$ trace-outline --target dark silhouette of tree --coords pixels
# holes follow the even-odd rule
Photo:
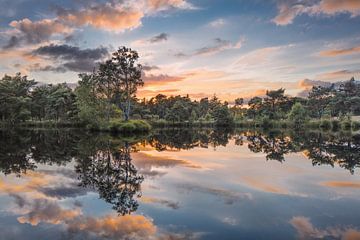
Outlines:
[[[136,173],[137,171],[135,167],[131,162],[131,156],[130,154],[132,149],[129,143],[125,142],[120,145],[115,144],[109,139],[104,143],[103,141],[95,153],[91,156],[84,159],[80,159],[76,167],[76,171],[79,175],[80,185],[84,187],[90,187],[99,192],[99,196],[107,202],[113,205],[113,209],[122,215],[129,214],[137,209],[138,203],[134,197],[141,197],[141,184],[144,178]]]

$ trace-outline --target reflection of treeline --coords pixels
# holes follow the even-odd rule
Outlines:
[[[295,152],[302,152],[316,165],[327,164],[333,166],[337,164],[353,173],[360,163],[360,135],[340,132],[335,133],[314,131],[293,132],[277,131],[264,132],[258,131],[245,131],[220,128],[199,130],[193,129],[181,129],[159,130],[148,136],[127,138],[114,136],[106,134],[90,134],[73,131],[27,131],[17,132],[1,131],[0,147],[0,169],[4,174],[15,173],[20,175],[30,169],[35,169],[37,164],[59,165],[65,165],[74,159],[76,163],[76,168],[83,183],[96,187],[96,183],[106,179],[109,173],[118,175],[122,172],[127,173],[137,171],[130,165],[126,165],[131,162],[131,152],[137,151],[138,144],[148,144],[160,151],[175,149],[191,149],[197,147],[205,148],[221,146],[226,146],[231,139],[237,145],[242,145],[246,140],[249,149],[253,152],[264,152],[267,159],[272,160],[284,161],[287,154]],[[88,177],[103,175],[100,179],[93,180]]]
[[[0,171],[6,174],[14,174],[20,176],[30,170],[35,170],[38,164],[64,166],[75,159],[75,170],[78,176],[79,182],[79,186],[90,188],[98,192],[100,197],[112,205],[117,212],[122,215],[131,213],[137,209],[138,204],[135,198],[140,196],[140,188],[143,177],[138,174],[136,168],[132,163],[130,153],[135,150],[133,146],[133,142],[134,138],[118,138],[103,134],[95,135],[89,135],[71,130],[65,131],[0,131]]]

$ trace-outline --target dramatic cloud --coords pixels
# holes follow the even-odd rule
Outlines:
[[[59,224],[67,220],[73,219],[81,214],[79,209],[70,210],[61,208],[55,201],[49,201],[45,199],[38,199],[31,204],[33,204],[30,208],[29,212],[24,216],[18,217],[18,221],[21,223],[27,223],[35,226],[42,222],[54,224]]]
[[[142,25],[142,20],[145,16],[152,15],[160,11],[166,10],[170,8],[186,9],[190,9],[194,8],[191,4],[183,0],[141,0],[136,2],[126,1],[121,1],[117,2],[113,1],[102,3],[93,1],[90,3],[83,3],[84,7],[77,9],[65,9],[58,6],[54,8],[56,11],[56,17],[33,21],[27,18],[17,21],[13,21],[8,25],[13,28],[6,32],[9,37],[8,42],[3,48],[15,47],[22,42],[29,44],[35,44],[50,40],[54,35],[62,35],[68,41],[71,33],[80,27],[89,26],[110,31],[120,31],[137,28]],[[167,34],[161,34],[158,39],[154,39],[154,41],[167,39]]]
[[[324,14],[329,15],[334,15],[340,13],[350,13],[352,17],[358,16],[360,13],[360,2],[356,0],[323,0],[319,1],[311,0],[282,0],[278,2],[278,15],[272,20],[278,25],[287,25],[292,23],[295,18],[299,15],[303,14],[314,15]]]
[[[22,41],[29,44],[34,44],[49,40],[53,35],[58,34],[64,34],[69,33],[73,30],[67,26],[62,23],[58,20],[46,19],[34,22],[26,18],[19,21],[11,21],[10,26],[17,30],[15,35],[11,36],[10,40],[6,46],[7,48],[16,46]]]
[[[321,56],[326,57],[332,57],[346,55],[355,54],[360,53],[360,46],[356,46],[356,47],[341,49],[330,50],[322,51],[318,54]]]
[[[92,71],[95,66],[102,60],[109,55],[108,49],[104,47],[100,47],[93,49],[81,49],[78,47],[66,45],[59,45],[51,44],[46,46],[42,46],[33,51],[32,55],[45,57],[55,62],[60,62],[60,65],[54,66],[40,66],[39,64],[35,64],[29,68],[33,71],[43,71],[64,72],[68,70],[78,72],[85,72]]]
[[[69,25],[82,26],[88,25],[93,27],[102,29],[118,31],[135,28],[141,25],[141,20],[144,16],[144,12],[119,4],[104,3],[81,10],[77,10],[70,11],[64,10],[60,12],[61,14],[57,17]]]

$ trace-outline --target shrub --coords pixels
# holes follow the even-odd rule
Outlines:
[[[341,125],[342,125],[342,129],[345,130],[351,130],[351,121],[347,120],[346,120],[344,121],[343,121]]]
[[[355,132],[356,131],[360,130],[360,122],[355,121],[353,122],[352,123],[352,128]]]
[[[146,132],[150,130],[152,128],[151,127],[146,121],[142,120],[131,120],[127,121],[115,120],[111,120],[108,127],[104,127],[100,129],[105,130],[109,130],[112,132],[122,132],[126,133],[137,132]]]
[[[331,121],[332,129],[332,131],[338,131],[340,129],[341,125],[339,121],[335,119]]]
[[[330,120],[326,119],[323,119],[321,122],[319,127],[323,130],[330,130],[331,128],[331,124]]]

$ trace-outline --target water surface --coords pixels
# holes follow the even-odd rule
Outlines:
[[[113,136],[105,134],[82,133],[72,130],[50,131],[0,131],[0,239],[360,239],[360,178],[358,168],[360,164],[360,135],[345,133],[298,132],[259,132],[221,129],[215,130],[180,129],[155,132],[147,136]]]

